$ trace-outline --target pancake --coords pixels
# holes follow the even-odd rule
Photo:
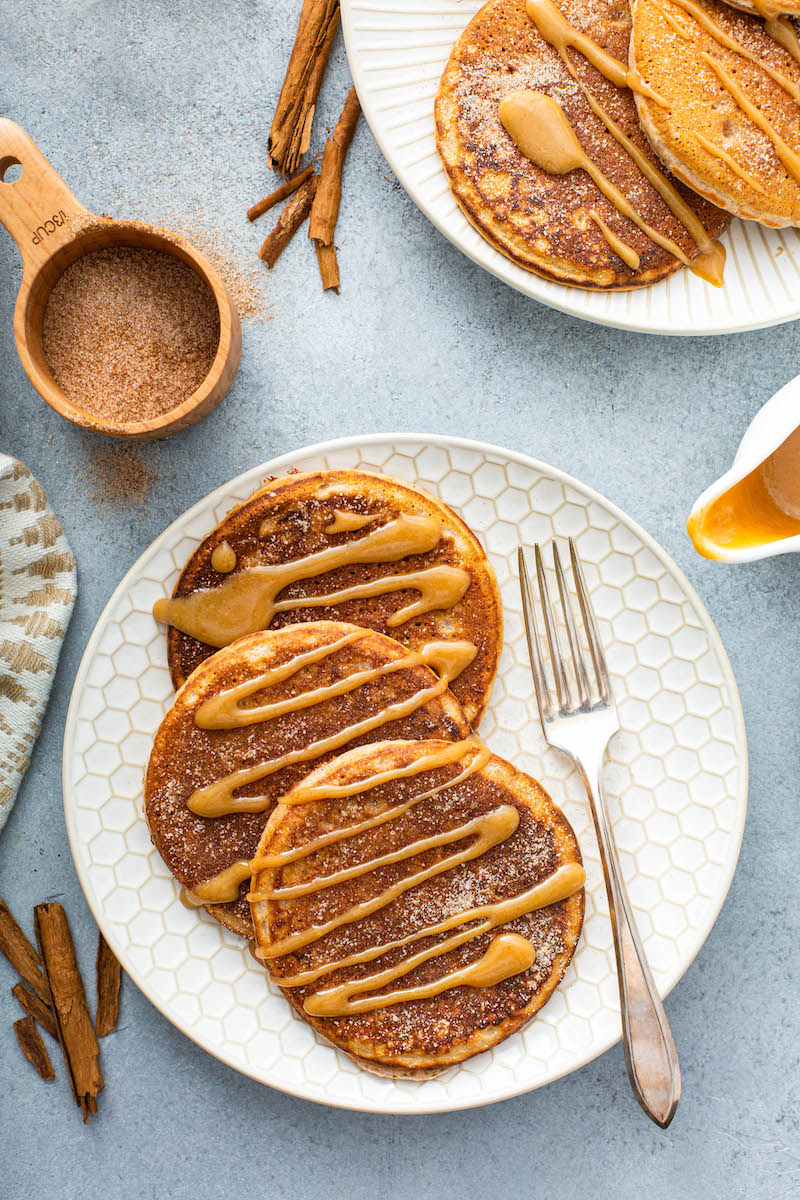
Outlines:
[[[447,675],[440,679],[424,663],[422,657],[382,634],[341,623],[315,621],[249,635],[205,660],[178,692],[155,737],[144,786],[145,813],[153,842],[167,865],[187,891],[190,903],[203,904],[213,916],[245,937],[254,936],[246,894],[251,874],[248,866],[276,800],[319,764],[347,747],[392,738],[456,740],[467,736],[470,727],[459,704],[446,688]]]
[[[716,204],[741,217],[775,227],[800,224],[800,62],[769,35],[763,21],[712,0],[635,0],[630,62],[668,103],[667,108],[656,106],[644,96],[636,96],[641,124],[656,151],[676,176]]]
[[[578,49],[563,47],[563,57],[543,34],[561,17],[570,25],[569,46],[583,33],[617,62],[604,65],[624,85],[631,25],[628,5],[621,0],[559,0],[558,6],[539,3],[537,23],[527,14],[524,0],[491,0],[475,16],[456,43],[442,78],[435,105],[437,146],[455,198],[478,232],[517,264],[547,278],[592,289],[629,289],[663,280],[694,255],[697,272],[720,281],[721,264],[709,271],[696,254],[701,242],[704,260],[719,254],[710,243],[726,225],[729,218],[666,175],[639,126],[632,90],[609,81]],[[644,230],[618,208],[585,169],[545,170],[523,153],[500,119],[500,105],[519,93],[548,96],[563,111],[582,152],[651,231]],[[597,105],[630,143],[620,144],[596,109]],[[668,194],[679,215],[675,216],[663,196]]]
[[[259,956],[296,1011],[318,1031],[368,1070],[400,1077],[425,1078],[500,1043],[539,1010],[559,983],[575,950],[582,923],[584,874],[578,845],[569,823],[536,781],[474,742],[381,742],[347,752],[317,769],[283,798],[269,820],[255,860],[251,899]]]
[[[351,622],[384,633],[415,649],[433,642],[447,642],[460,667],[447,663],[453,691],[471,722],[479,721],[490,695],[502,642],[502,611],[495,576],[481,545],[461,519],[444,502],[389,476],[346,471],[297,473],[272,481],[233,511],[199,544],[176,584],[173,601],[159,600],[153,613],[168,623],[168,658],[174,684],[177,688],[213,650],[257,629],[323,619]]]

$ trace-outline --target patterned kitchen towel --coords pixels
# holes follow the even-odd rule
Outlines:
[[[61,526],[49,505],[44,491],[21,461],[0,453],[0,830],[8,817],[30,757],[46,705],[76,594],[75,562]]]

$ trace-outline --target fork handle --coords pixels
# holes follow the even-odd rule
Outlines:
[[[649,969],[622,875],[617,847],[614,839],[602,777],[602,761],[596,771],[597,793],[596,798],[585,774],[584,779],[595,825],[608,895],[619,982],[623,1039],[628,1074],[634,1094],[644,1110],[656,1124],[665,1129],[672,1120],[680,1097],[681,1079],[677,1054],[665,1012]]]

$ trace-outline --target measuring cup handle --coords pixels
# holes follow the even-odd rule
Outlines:
[[[75,218],[88,215],[88,211],[79,203],[27,134],[11,120],[0,117],[0,220],[14,239],[22,255],[24,273],[34,270],[51,257],[55,250],[75,236]],[[3,178],[17,163],[21,168],[21,175],[12,182],[5,182]]]

